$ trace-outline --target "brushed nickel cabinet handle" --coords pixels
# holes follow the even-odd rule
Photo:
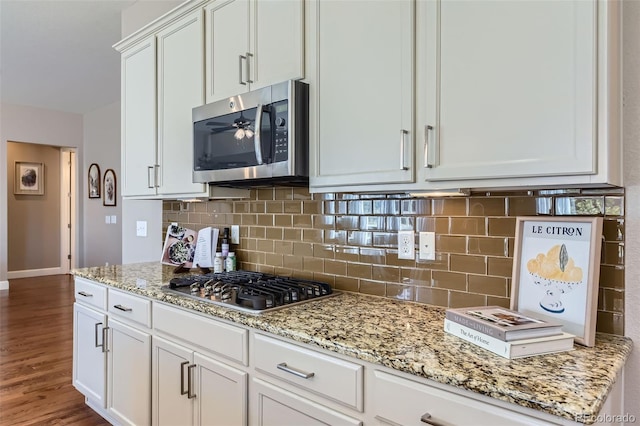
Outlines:
[[[151,175],[155,168],[155,166],[148,166],[147,174],[148,180],[148,188],[154,188],[155,182],[154,183],[153,185],[151,182]],[[155,176],[154,179],[155,180]]]
[[[108,331],[109,327],[104,327],[102,330],[102,352],[105,353],[109,351],[108,348],[107,341],[108,335]]]
[[[286,363],[279,363],[281,364],[277,364],[277,368],[281,370],[294,375],[301,378],[308,379],[314,377],[315,373],[311,372],[309,373],[298,370],[288,366],[287,365]]]
[[[399,132],[401,132],[400,141],[400,170],[406,170],[409,168],[406,166],[405,159],[405,152],[406,136],[409,132],[403,129]]]
[[[113,307],[119,310],[127,312],[131,312],[132,310],[132,308],[126,307],[122,305],[118,304]]]
[[[424,140],[424,168],[432,168],[433,164],[429,162],[429,135],[433,129],[433,126],[429,125],[425,125]]]
[[[160,165],[156,164],[155,166],[154,164],[154,185],[156,188],[160,186],[159,179],[159,171]]]
[[[104,337],[103,339],[103,343],[101,344],[98,343],[98,328],[104,323],[100,322],[95,324],[94,334],[95,340],[95,347],[103,347],[104,345]],[[103,351],[104,353],[104,350]]]
[[[443,426],[443,424],[439,422],[432,420],[431,421],[431,416],[429,413],[425,413],[425,414],[421,416],[420,421],[429,425],[434,426]]]
[[[189,389],[185,390],[184,387],[184,366],[188,365],[190,361],[185,361],[180,364],[180,395],[184,395],[189,393]]]
[[[80,292],[76,293],[84,297],[93,297],[93,295],[89,293],[87,293],[83,291],[78,291]]]
[[[242,77],[243,71],[243,65],[242,61],[247,59],[246,56],[243,55],[239,55],[239,84],[244,85],[248,84],[243,80],[243,75]]]
[[[188,399],[191,399],[196,397],[196,393],[192,393],[193,381],[193,370],[196,366],[196,364],[192,364],[188,366],[187,382],[188,380],[187,387],[188,392],[187,395]]]
[[[247,83],[251,83],[255,82],[251,79],[251,74],[250,69],[251,71],[250,65],[251,59],[253,56],[254,55],[249,52],[246,52],[246,81]]]

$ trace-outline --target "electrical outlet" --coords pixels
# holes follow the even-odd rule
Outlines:
[[[111,217],[110,215],[106,215],[105,218],[105,224],[110,224],[111,222]]]
[[[435,260],[435,232],[419,232],[419,259],[424,260]]]
[[[413,231],[398,231],[398,259],[415,259],[415,239]]]

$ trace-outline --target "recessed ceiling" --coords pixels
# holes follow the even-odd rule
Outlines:
[[[0,99],[4,103],[39,107],[49,109],[83,114],[120,100],[120,56],[111,46],[121,39],[121,11],[136,1],[100,0],[61,1],[57,0],[0,0]]]

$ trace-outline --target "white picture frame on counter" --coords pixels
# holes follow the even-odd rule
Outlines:
[[[602,217],[516,217],[516,226],[510,309],[527,314],[562,323],[564,332],[574,334],[576,343],[592,347],[595,343],[595,333],[598,287],[602,238]]]

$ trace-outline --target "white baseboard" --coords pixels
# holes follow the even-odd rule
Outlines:
[[[26,278],[33,277],[52,275],[57,275],[67,273],[60,267],[53,268],[48,268],[28,270],[16,271],[11,271],[7,272],[7,278],[10,279]]]
[[[8,290],[9,288],[9,282],[7,281],[0,281],[0,290]]]

